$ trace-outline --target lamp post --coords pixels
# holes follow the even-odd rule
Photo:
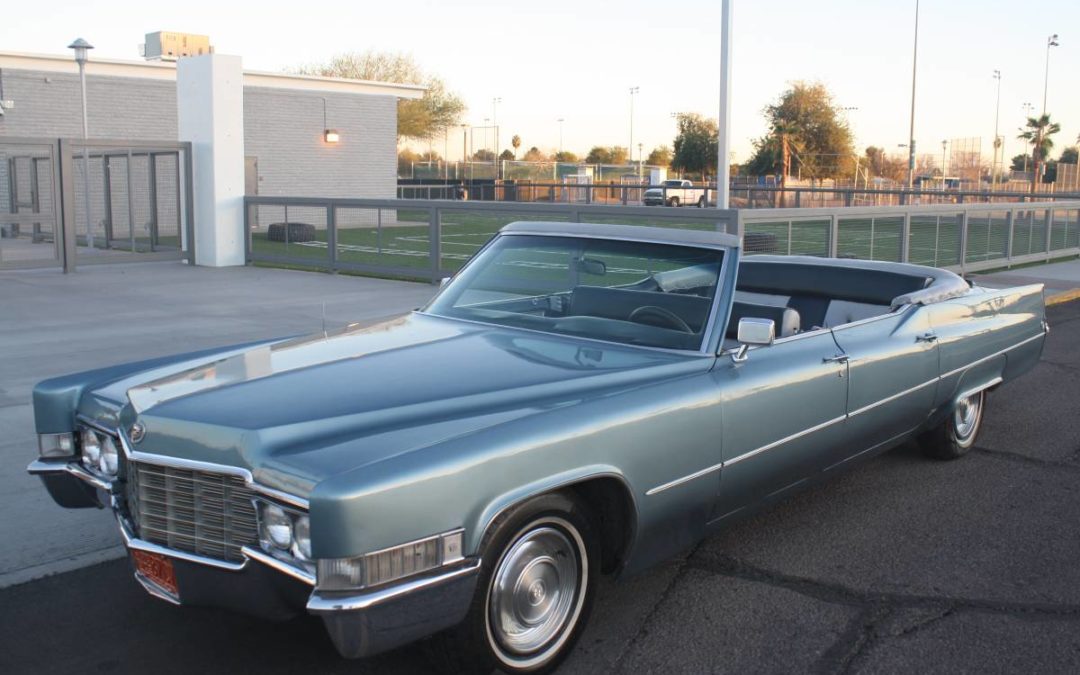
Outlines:
[[[1059,45],[1058,38],[1058,34],[1054,34],[1048,37],[1047,42],[1045,65],[1044,88],[1044,97],[1042,111],[1042,115],[1046,115],[1047,105],[1048,79],[1049,65],[1049,57],[1051,48]]]
[[[93,232],[90,208],[89,185],[89,146],[85,143],[88,139],[88,122],[85,66],[88,59],[88,51],[94,47],[80,37],[67,46],[74,51],[74,57],[79,69],[81,92],[82,122],[83,138],[84,142],[83,151],[84,179],[84,208],[86,215],[87,246],[93,249]]]
[[[1001,88],[1001,71],[996,69],[993,72],[993,77],[997,82],[997,90],[995,114],[995,128],[993,144],[993,150],[994,152],[991,169],[991,190],[995,190],[998,170],[998,162],[999,150],[1002,146],[1002,142],[999,133],[1000,100]]]
[[[643,170],[643,143],[639,142],[638,145],[638,176],[639,180],[641,179]]]
[[[501,97],[495,97],[492,101],[493,107],[492,124],[494,128],[493,130],[494,144],[495,146],[494,151],[495,155],[493,161],[495,179],[499,179],[499,152],[498,148],[499,142],[499,129],[497,123],[497,105],[502,101]]]
[[[916,0],[912,74],[912,86],[908,151],[909,149],[908,176],[908,188],[912,190],[914,175],[916,146],[914,136],[915,99],[916,89],[919,13],[919,0]]]
[[[561,154],[563,151],[563,124],[565,119],[560,117],[557,121],[559,124],[559,153]]]
[[[629,87],[630,101],[630,124],[629,131],[630,141],[627,149],[631,156],[631,161],[632,163],[633,141],[634,104],[634,96],[640,91],[638,86]]]
[[[948,144],[948,140],[942,140],[942,191],[946,191],[946,176],[947,172],[946,155],[946,149]]]

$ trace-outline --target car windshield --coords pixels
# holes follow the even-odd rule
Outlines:
[[[586,238],[503,234],[486,248],[423,310],[429,314],[629,344],[683,350],[700,350],[710,320],[723,254],[722,250],[662,244]]]

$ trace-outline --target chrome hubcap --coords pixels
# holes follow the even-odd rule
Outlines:
[[[490,620],[495,638],[507,651],[519,655],[529,654],[543,647],[563,630],[573,612],[579,586],[579,565],[577,549],[563,532],[551,527],[540,527],[525,534],[507,552],[501,561],[494,577],[490,597]]]
[[[954,415],[954,424],[956,436],[958,440],[966,440],[975,432],[978,421],[981,404],[981,394],[975,394],[958,402]]]

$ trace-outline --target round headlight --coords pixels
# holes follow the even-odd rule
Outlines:
[[[106,436],[101,442],[100,447],[100,458],[98,463],[98,467],[101,472],[109,476],[116,476],[118,472],[119,458],[119,454],[116,446],[113,440]]]
[[[272,504],[265,504],[262,509],[260,541],[264,549],[270,550],[271,546],[285,551],[291,547],[293,540],[293,532],[292,521],[288,514],[281,508]]]
[[[294,535],[296,546],[295,554],[302,560],[311,560],[311,552],[310,523],[309,516],[298,516],[294,525]]]
[[[97,470],[101,459],[102,450],[100,442],[96,433],[89,429],[84,429],[81,434],[81,443],[82,463],[87,468]]]

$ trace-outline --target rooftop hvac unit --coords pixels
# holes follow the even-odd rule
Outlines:
[[[165,61],[175,61],[181,57],[194,56],[213,53],[214,49],[210,43],[208,36],[174,32],[160,31],[146,34],[145,44],[140,47],[141,54],[146,60]]]

